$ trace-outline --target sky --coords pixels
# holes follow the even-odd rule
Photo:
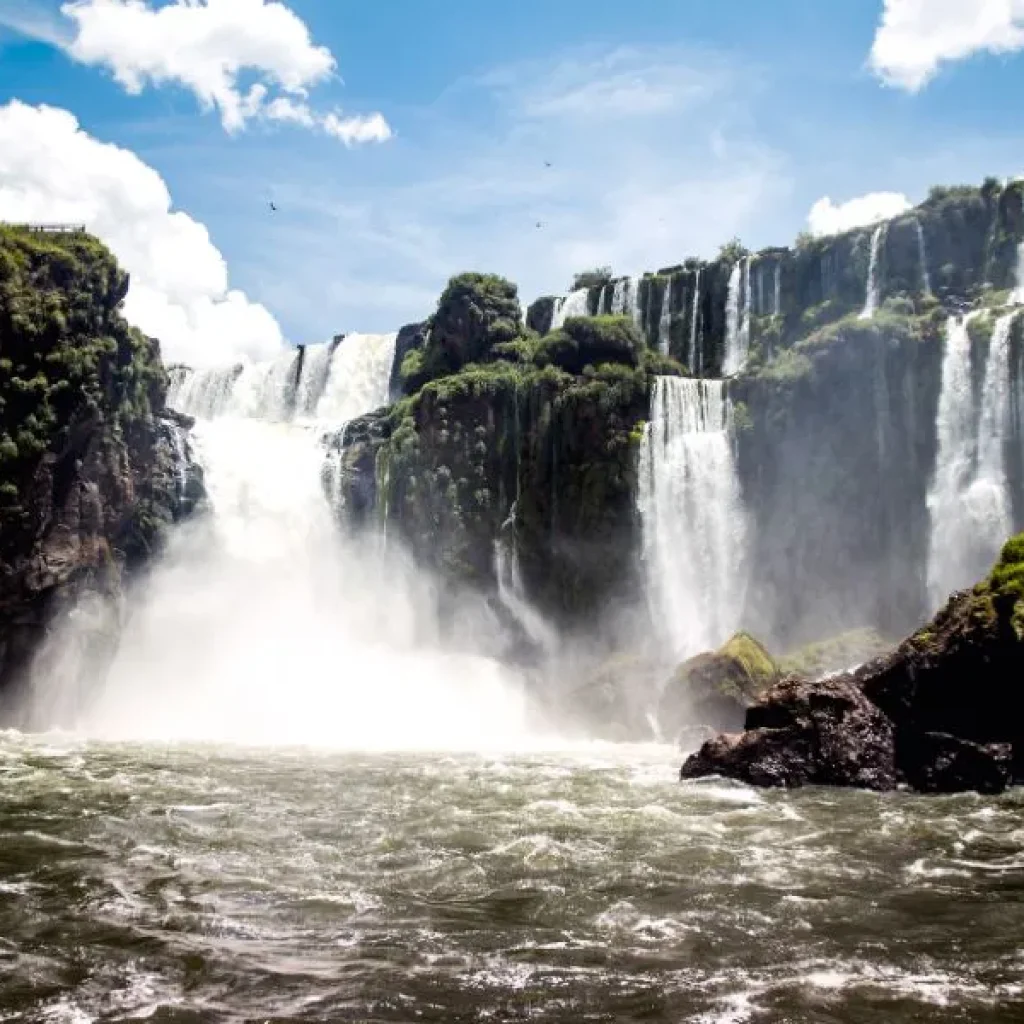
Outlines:
[[[525,0],[499,5],[463,0],[0,0],[0,220],[84,222],[107,242],[133,276],[125,315],[162,342],[167,358],[201,364],[272,357],[281,347],[354,331],[384,332],[429,315],[447,278],[466,269],[501,273],[518,283],[523,301],[566,290],[575,272],[598,264],[626,274],[713,255],[733,236],[752,248],[790,243],[802,229],[824,234],[899,213],[937,185],[1024,174],[1020,100],[1024,93],[1024,0],[736,0],[726,5],[697,0]]]

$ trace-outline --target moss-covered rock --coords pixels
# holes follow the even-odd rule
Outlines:
[[[741,726],[746,711],[780,676],[779,668],[770,654],[756,639],[746,633],[738,633],[716,651],[699,654],[680,665],[662,694],[659,706],[659,723],[666,734],[676,736],[686,726],[703,726],[718,730],[731,730]]]

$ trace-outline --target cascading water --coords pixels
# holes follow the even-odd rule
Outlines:
[[[561,329],[568,317],[588,316],[589,312],[589,290],[584,288],[573,291],[567,296],[558,300],[552,319],[551,330]]]
[[[781,315],[781,264],[777,261],[774,268],[774,292],[773,315],[777,316]]]
[[[1016,286],[1011,295],[1010,301],[1020,304],[1024,304],[1024,241],[1018,246],[1017,257],[1016,280]]]
[[[672,280],[670,276],[666,281],[662,300],[658,331],[658,346],[661,353],[666,355],[669,353],[671,337],[671,304]]]
[[[915,224],[918,247],[923,294],[928,295],[932,295],[932,290],[928,267],[928,262],[925,238],[921,221],[915,218]]]
[[[937,425],[938,448],[934,478],[927,499],[931,525],[928,566],[929,599],[934,607],[940,606],[951,592],[968,586],[986,572],[1013,528],[1003,448],[1010,422],[1010,332],[1017,312],[998,318],[991,339],[982,392],[981,410],[975,408],[971,379],[971,347],[968,324],[977,314],[948,320]]]
[[[177,528],[168,548],[133,595],[118,651],[102,673],[83,679],[78,628],[73,622],[57,632],[43,670],[36,674],[26,719],[37,727],[65,726],[100,738],[218,740],[250,744],[310,744],[349,748],[447,748],[522,745],[527,734],[527,707],[518,679],[485,654],[488,626],[476,609],[457,614],[447,641],[438,635],[431,588],[399,555],[340,532],[320,483],[325,450],[319,438],[335,422],[275,423],[251,417],[247,399],[211,416],[202,390],[178,384],[179,410],[197,415],[193,441],[204,470],[212,512]],[[345,358],[332,363],[336,378],[319,404],[331,416],[365,414],[386,392],[390,368],[384,338],[349,336],[336,350],[349,349]]]
[[[317,418],[328,423],[344,423],[356,417],[386,404],[388,400],[390,375],[395,353],[397,333],[384,334],[353,334],[346,337],[337,347],[332,358],[324,392],[317,406]]]
[[[700,268],[698,267],[695,274],[688,357],[688,365],[692,373],[700,375],[702,366],[699,330],[700,292]]]
[[[878,225],[872,234],[865,304],[860,315],[861,319],[869,319],[875,315],[880,301],[880,288],[878,268],[881,246],[885,227],[884,223]]]
[[[744,259],[734,264],[729,278],[726,311],[726,329],[725,350],[722,373],[727,377],[739,373],[745,368],[749,353],[750,335],[750,259]]]
[[[674,657],[684,658],[719,645],[737,628],[744,600],[746,526],[731,440],[732,412],[723,381],[659,376],[653,385],[651,418],[639,466],[638,504],[643,529],[645,566],[652,612]]]

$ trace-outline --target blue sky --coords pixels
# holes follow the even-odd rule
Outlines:
[[[837,204],[873,192],[896,192],[918,201],[931,185],[1024,174],[1020,103],[1024,90],[1024,6],[1021,0],[887,0],[799,0],[736,0],[727,6],[699,0],[651,0],[640,6],[602,0],[527,0],[498,6],[463,0],[288,0],[287,7],[308,32],[271,69],[244,65],[234,85],[243,96],[257,80],[303,107],[308,125],[290,125],[261,112],[227,130],[225,107],[204,108],[188,42],[158,34],[158,53],[147,56],[134,28],[121,32],[118,8],[163,9],[170,0],[79,0],[79,8],[96,8],[93,37],[49,0],[0,0],[0,108],[13,100],[68,110],[88,137],[133,153],[163,178],[175,208],[205,227],[243,301],[265,307],[290,342],[315,341],[344,330],[388,330],[429,313],[447,276],[465,269],[497,270],[518,282],[524,299],[565,289],[574,270],[603,263],[625,273],[709,255],[734,234],[753,247],[787,243],[805,226],[812,203],[829,195]],[[159,235],[168,213],[118,207],[118,190],[90,178],[75,195],[97,188],[106,206],[96,222],[118,235],[114,250],[157,290],[186,271],[167,262],[201,265],[185,244],[156,245],[137,256],[123,226],[135,215]],[[38,163],[64,160],[65,145],[7,157],[0,133],[0,217],[39,216],[53,182]],[[392,137],[347,140],[325,126],[331,112],[336,125],[380,114]],[[266,0],[209,0],[211,6],[251,15]],[[278,89],[286,60],[307,76],[298,89]],[[890,20],[883,67],[870,59],[884,16]],[[170,287],[172,302],[187,305],[202,283]],[[977,22],[978,9],[996,5],[1006,24]],[[66,170],[73,178],[94,150],[83,149]],[[209,297],[214,305],[224,297],[224,281],[213,281]],[[248,330],[225,316],[224,330]],[[170,69],[164,49],[180,48]]]

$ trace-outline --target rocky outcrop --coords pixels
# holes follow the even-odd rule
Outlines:
[[[791,678],[781,682],[748,711],[743,735],[721,737],[707,744],[682,767],[683,778],[719,773],[758,785],[796,785],[813,783],[889,788],[900,782],[929,793],[972,789],[997,793],[1012,782],[1024,782],[1024,719],[1020,711],[1020,680],[1024,671],[1024,534],[1009,541],[990,577],[972,591],[955,595],[939,615],[888,655],[848,675],[816,682]]]
[[[349,522],[385,521],[390,535],[401,539],[418,560],[452,586],[488,591],[495,587],[495,545],[500,535],[516,551],[520,573],[530,601],[568,627],[612,606],[637,599],[636,455],[647,413],[650,371],[672,367],[646,350],[628,318],[569,319],[563,329],[539,339],[522,324],[515,287],[489,275],[463,275],[451,281],[426,329],[424,344],[405,357],[402,369],[404,400],[348,426],[336,440],[327,475]]]
[[[167,379],[156,342],[128,326],[118,311],[128,283],[108,250],[85,234],[53,236],[0,227],[0,691],[11,686],[22,675],[54,615],[88,591],[116,604],[126,573],[142,565],[160,544],[167,526],[187,515],[203,496],[202,475],[191,459],[187,432],[190,422],[164,408]]]
[[[746,710],[779,678],[779,669],[769,653],[757,640],[744,632],[734,636],[717,651],[699,654],[680,665],[661,693],[657,719],[664,735],[677,736],[681,730],[695,723],[711,729],[726,731],[741,728]]]

